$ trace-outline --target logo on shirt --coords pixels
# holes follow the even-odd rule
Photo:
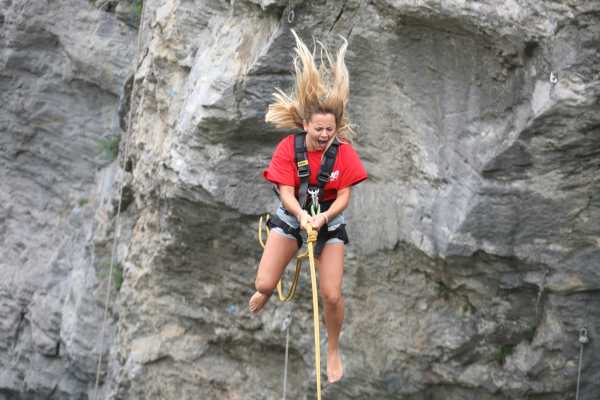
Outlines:
[[[339,177],[339,170],[336,170],[331,173],[329,181],[332,182],[336,181]]]

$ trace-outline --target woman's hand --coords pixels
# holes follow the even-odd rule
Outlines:
[[[323,226],[328,223],[328,219],[325,213],[320,213],[315,216],[311,218],[311,223],[314,229],[318,231]]]
[[[306,230],[306,228],[307,224],[311,224],[314,227],[313,223],[312,218],[306,210],[302,210],[297,217],[299,224],[301,228]]]

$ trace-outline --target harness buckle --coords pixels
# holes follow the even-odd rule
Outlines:
[[[303,178],[309,177],[310,173],[308,160],[302,160],[297,162],[298,177]]]
[[[320,171],[320,172],[317,178],[318,182],[322,184],[322,186],[323,186],[329,182],[330,178],[330,174],[324,171]]]

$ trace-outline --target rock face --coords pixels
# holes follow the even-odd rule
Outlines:
[[[117,109],[124,82],[132,69],[131,60],[135,47],[136,32],[113,14],[99,10],[87,1],[47,1],[2,0],[0,8],[0,220],[0,273],[0,399],[86,399],[95,377],[100,343],[99,336],[106,279],[110,262],[112,224],[108,223],[113,212],[113,185],[122,174],[104,153],[117,145],[120,132]],[[108,335],[115,327],[110,322],[105,330]]]
[[[145,0],[139,43],[128,26],[127,2],[107,1],[94,7],[83,0],[44,3],[6,1],[3,34],[2,111],[3,136],[2,271],[11,278],[0,291],[0,398],[86,398],[93,393],[98,352],[105,351],[99,397],[119,399],[269,399],[281,397],[284,343],[283,321],[292,318],[287,398],[314,399],[314,382],[309,284],[302,280],[299,299],[290,305],[270,304],[258,318],[245,311],[260,250],[255,238],[258,214],[274,209],[276,202],[260,175],[279,139],[289,132],[277,132],[262,122],[274,87],[290,88],[292,27],[308,42],[313,35],[331,46],[340,45],[339,33],[348,39],[352,97],[350,111],[358,133],[355,143],[371,177],[355,189],[348,215],[351,240],[346,259],[344,286],[347,311],[342,340],[345,381],[326,390],[326,399],[575,399],[582,327],[588,329],[590,341],[582,349],[580,399],[594,398],[600,391],[599,333],[600,190],[600,3],[589,1],[397,1],[293,2],[294,18],[290,20],[288,1],[204,2]],[[113,302],[103,348],[98,344],[105,285],[101,271],[109,258],[122,183],[120,234],[115,259],[125,278]],[[104,167],[94,154],[94,139],[127,129],[117,164]],[[126,79],[130,67],[136,68],[133,80]]]

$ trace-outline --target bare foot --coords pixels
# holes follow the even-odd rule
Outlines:
[[[259,312],[261,310],[268,300],[270,296],[264,294],[257,291],[252,295],[252,296],[250,300],[249,301],[249,308],[251,312],[255,314]]]
[[[342,362],[339,350],[333,351],[328,351],[327,358],[327,367],[328,383],[334,383],[338,381],[342,378],[343,374],[343,369]]]

